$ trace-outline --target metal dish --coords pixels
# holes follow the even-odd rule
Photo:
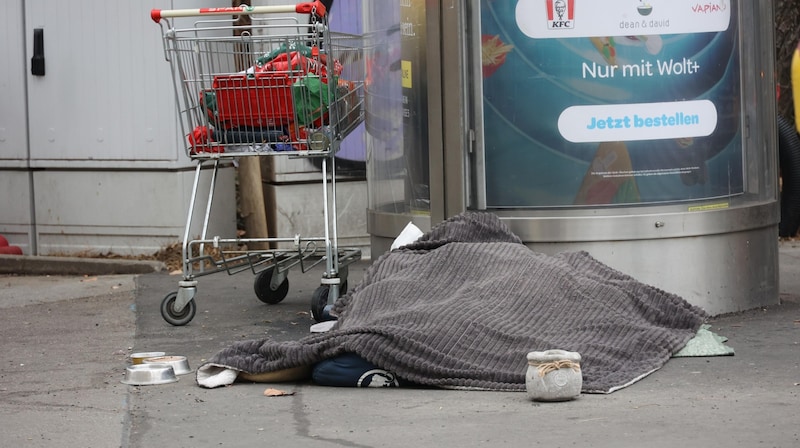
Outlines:
[[[168,364],[158,363],[150,363],[148,364],[140,364],[128,366],[126,369],[125,379],[121,381],[123,384],[132,385],[152,385],[172,383],[178,381],[177,377],[172,366]]]
[[[142,352],[140,353],[134,353],[130,355],[131,360],[132,364],[137,365],[142,364],[144,359],[148,358],[159,357],[163,356],[167,353],[163,352]]]
[[[192,372],[187,359],[185,356],[158,356],[160,357],[145,358],[143,361],[144,364],[160,363],[167,364],[173,367],[175,375],[184,375]]]

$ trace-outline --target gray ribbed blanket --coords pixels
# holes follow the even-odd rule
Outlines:
[[[557,348],[582,354],[583,392],[608,393],[628,385],[659,368],[694,336],[707,314],[677,296],[642,283],[599,262],[585,252],[562,253],[554,256],[533,252],[492,213],[465,212],[438,225],[417,242],[383,255],[368,268],[361,282],[333,306],[339,321],[333,330],[290,342],[240,341],[218,353],[198,369],[198,383],[206,388],[223,384],[206,380],[221,370],[257,374],[310,364],[351,351],[413,383],[438,387],[525,391],[526,353]],[[235,374],[222,382],[234,382]]]

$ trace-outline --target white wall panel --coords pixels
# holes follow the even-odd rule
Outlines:
[[[155,160],[178,161],[179,151],[176,143],[174,96],[169,67],[163,56],[160,28],[148,17],[150,9],[166,2],[151,1],[117,2],[28,0],[25,5],[28,59],[33,51],[32,35],[35,28],[44,28],[46,76],[28,76],[32,159],[56,161],[85,160],[107,160],[120,161],[120,165],[132,165],[139,161]]]
[[[30,254],[33,241],[32,231],[31,195],[29,173],[23,170],[12,170],[6,171],[0,170],[0,233],[13,245],[20,246],[25,254]]]
[[[169,64],[164,58],[161,27],[150,20],[150,9],[228,6],[229,0],[139,0],[131,2],[97,2],[85,0],[4,0],[0,5],[0,83],[4,97],[0,104],[0,231],[29,254],[84,252],[147,253],[182,239],[195,165],[186,157],[178,130],[174,88]],[[227,166],[218,177],[217,199],[210,223],[210,234],[231,238],[236,232],[235,169]],[[33,76],[29,70],[33,49],[33,34],[36,27],[44,30],[45,76]],[[200,223],[204,209],[201,205],[194,222]],[[198,223],[190,235],[195,236],[201,231]]]
[[[25,76],[27,64],[25,56],[25,49],[23,27],[23,0],[4,0],[0,5],[0,62],[0,91],[3,99],[0,103],[0,166],[25,166],[27,157],[26,107],[25,90]]]
[[[96,171],[68,171],[47,170],[34,172],[34,184],[37,230],[40,254],[67,253],[90,251],[123,254],[146,254],[155,252],[165,245],[182,240],[194,175],[192,170],[172,172]],[[210,223],[209,234],[228,238],[236,236],[236,205],[234,185],[235,170],[230,166],[219,171]],[[205,204],[196,207],[191,236],[200,235]],[[200,197],[204,198],[210,187],[210,170],[205,170],[201,180]]]

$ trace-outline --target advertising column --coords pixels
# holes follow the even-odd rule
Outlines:
[[[728,207],[730,198],[744,192],[738,16],[736,0],[697,1],[693,0],[529,0],[509,1],[481,0],[481,39],[486,201],[487,208],[520,208],[602,206],[706,201],[704,207]]]
[[[426,213],[430,211],[428,126],[428,114],[426,68],[426,2],[422,0],[400,0],[400,31],[402,51],[400,63],[402,94],[403,137],[407,171],[409,179],[407,187],[411,212]]]
[[[424,215],[430,212],[429,174],[427,77],[426,56],[426,2],[422,0],[372,0],[364,2],[365,52],[367,68],[367,79],[365,91],[366,135],[368,158],[368,178],[370,186],[370,206],[373,210],[391,213],[417,213]]]

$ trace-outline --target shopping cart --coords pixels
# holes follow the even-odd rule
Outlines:
[[[275,305],[285,298],[289,290],[288,271],[298,266],[304,273],[324,261],[325,267],[320,286],[311,296],[311,309],[314,320],[329,320],[332,303],[347,289],[347,266],[362,257],[359,248],[338,248],[336,206],[336,170],[333,158],[342,140],[363,121],[364,66],[361,36],[333,32],[328,29],[326,9],[320,1],[294,5],[164,10],[151,10],[151,17],[162,29],[165,58],[170,63],[176,96],[180,126],[188,156],[197,163],[182,246],[182,277],[177,291],[169,293],[161,303],[161,315],[171,325],[185,325],[193,319],[196,309],[197,277],[223,272],[231,275],[241,272],[251,272],[256,275],[254,289],[259,301]],[[243,157],[278,157],[321,158],[321,171],[324,235],[277,238],[224,238],[207,235],[217,175],[221,162]],[[201,235],[197,237],[190,236],[202,171],[210,166],[211,171]],[[292,249],[274,249],[280,245]]]

